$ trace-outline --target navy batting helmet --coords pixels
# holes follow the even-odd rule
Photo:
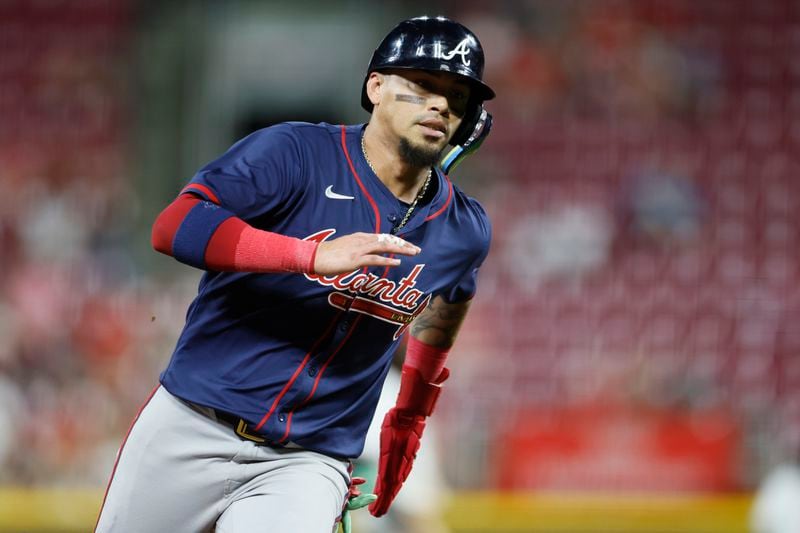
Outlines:
[[[444,17],[430,17],[424,16],[403,21],[390,31],[373,53],[362,88],[361,104],[364,109],[371,113],[373,106],[366,93],[366,83],[370,73],[387,69],[411,69],[450,72],[465,78],[472,88],[472,97],[476,103],[493,98],[496,93],[482,81],[484,65],[484,55],[482,47],[474,33],[464,26]]]

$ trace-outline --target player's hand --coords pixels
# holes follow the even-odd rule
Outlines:
[[[419,415],[415,415],[399,410],[395,407],[386,414],[382,426],[380,438],[380,456],[378,473],[375,490],[378,496],[376,501],[370,505],[369,509],[372,515],[379,517],[385,514],[411,471],[413,463],[420,445],[420,440],[426,424],[426,417]]]
[[[318,246],[314,263],[314,273],[321,275],[336,275],[351,272],[359,268],[367,266],[397,266],[402,262],[397,258],[384,257],[388,254],[412,256],[419,254],[421,249],[415,245],[395,236],[387,234],[373,234],[360,232],[321,242]]]
[[[352,533],[352,522],[350,512],[360,509],[374,502],[378,497],[374,494],[362,494],[357,486],[365,483],[366,479],[358,477],[352,477],[347,498],[341,521],[342,529],[342,533]]]

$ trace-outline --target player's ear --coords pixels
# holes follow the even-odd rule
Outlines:
[[[377,72],[371,72],[368,77],[366,84],[366,93],[370,101],[374,105],[379,105],[381,98],[383,89],[386,81],[386,77],[384,74]]]

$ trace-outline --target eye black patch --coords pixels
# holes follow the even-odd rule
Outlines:
[[[395,94],[395,100],[398,101],[417,104],[425,104],[427,99],[423,97],[413,95],[405,94]]]

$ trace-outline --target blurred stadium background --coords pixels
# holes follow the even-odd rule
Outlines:
[[[0,531],[86,531],[92,528],[117,447],[139,405],[154,385],[180,330],[200,274],[150,250],[149,224],[199,166],[250,130],[286,119],[356,123],[368,119],[357,103],[366,65],[378,40],[400,19],[421,14],[444,14],[462,21],[481,37],[487,54],[486,80],[496,89],[495,130],[480,153],[454,172],[454,180],[484,203],[494,223],[494,240],[478,296],[452,358],[453,376],[436,415],[442,468],[453,495],[441,512],[453,532],[744,532],[754,492],[773,467],[800,457],[800,4],[797,0],[637,0],[336,2],[65,0],[0,0],[0,414]]]

